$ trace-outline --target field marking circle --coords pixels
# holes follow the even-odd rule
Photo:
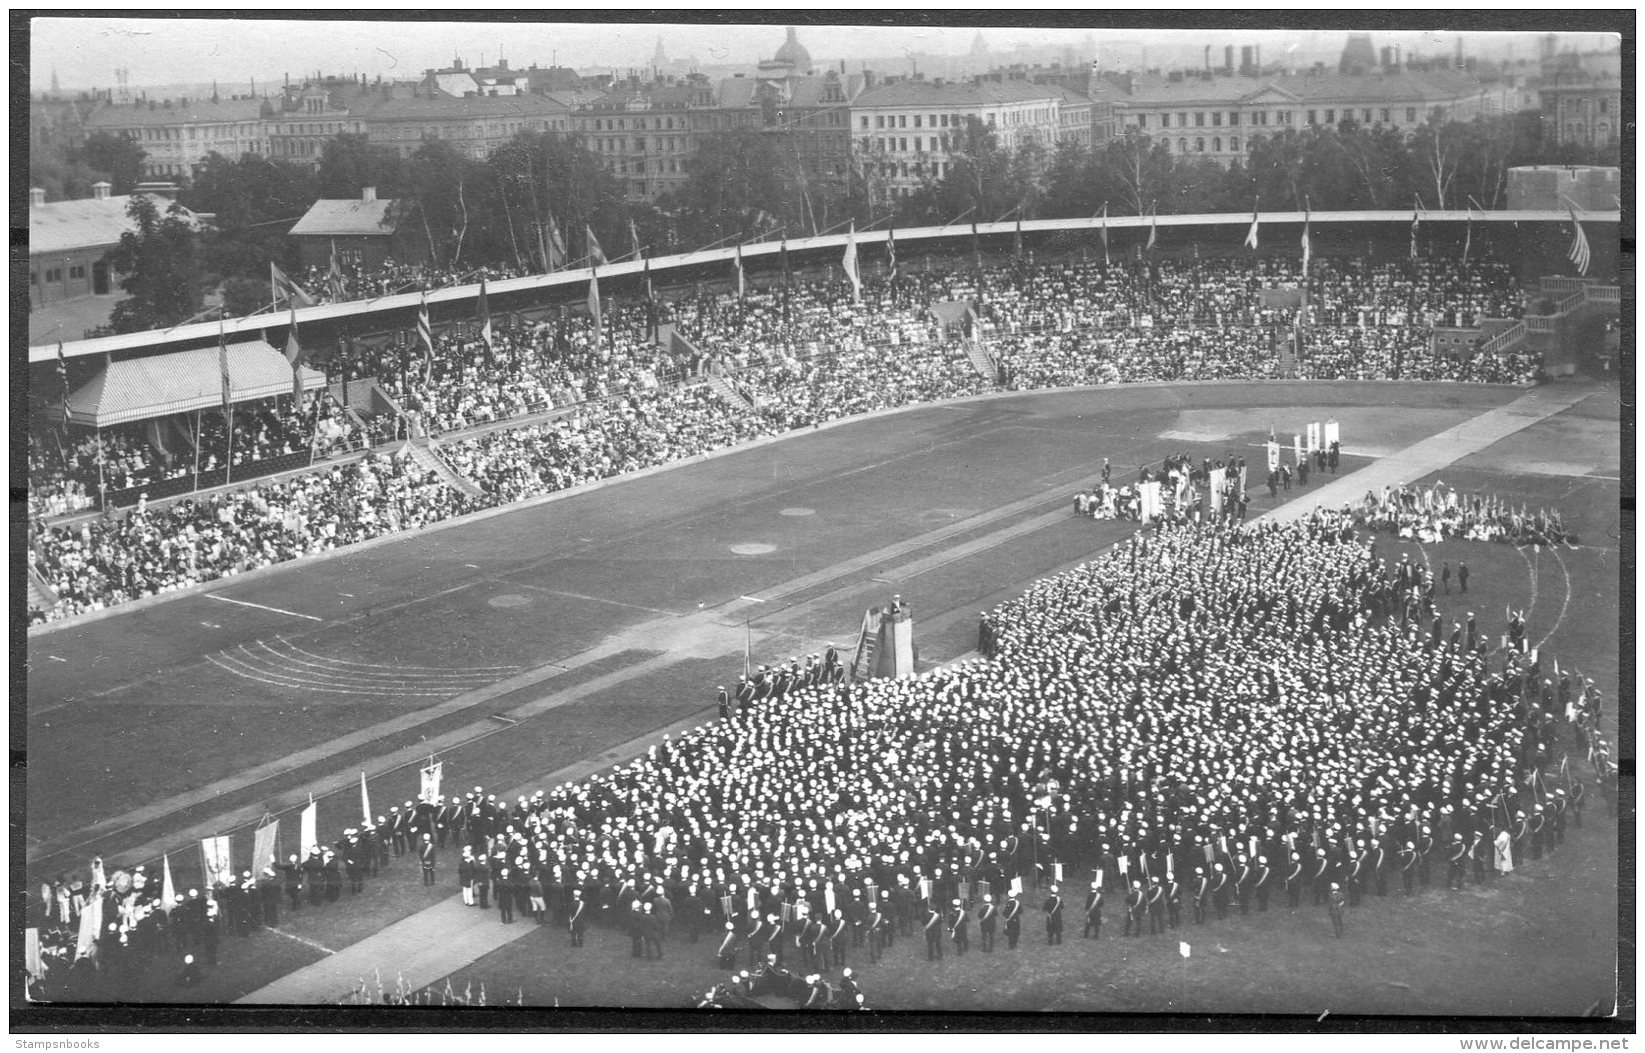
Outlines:
[[[779,515],[787,517],[804,517],[814,515],[816,510],[812,508],[800,507],[790,507],[779,510]]]
[[[740,555],[762,555],[776,551],[776,546],[771,544],[750,542],[731,545],[729,549],[732,553]]]

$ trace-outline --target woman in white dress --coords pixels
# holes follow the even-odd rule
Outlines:
[[[1497,834],[1494,843],[1496,869],[1501,874],[1507,874],[1513,871],[1513,863],[1511,847],[1511,838],[1507,829],[1502,829]]]

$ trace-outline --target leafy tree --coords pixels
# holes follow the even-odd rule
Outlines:
[[[363,187],[376,187],[380,198],[393,199],[400,197],[407,187],[405,162],[393,151],[371,144],[365,134],[343,133],[328,141],[323,147],[318,167],[316,192],[317,198],[336,199],[357,199]]]
[[[76,154],[78,160],[91,169],[102,174],[111,184],[111,194],[116,196],[128,194],[142,179],[142,164],[147,155],[133,140],[103,132],[98,132],[89,136]]]
[[[316,200],[316,175],[308,168],[247,153],[236,162],[214,152],[209,154],[189,188],[180,197],[191,210],[215,214],[215,232],[204,244],[204,259],[211,273],[223,277],[266,278],[271,259],[288,269],[296,265],[296,257],[286,233]]]
[[[174,326],[199,312],[202,302],[204,270],[196,234],[182,207],[174,202],[162,216],[156,198],[138,194],[128,203],[127,210],[137,229],[123,234],[108,259],[115,270],[125,275],[120,286],[130,295],[116,304],[111,315],[111,326],[117,334]]]

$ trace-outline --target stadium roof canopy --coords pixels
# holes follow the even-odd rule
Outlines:
[[[222,387],[217,348],[211,347],[110,363],[67,399],[70,422],[99,428],[222,405]],[[227,352],[232,402],[239,403],[272,397],[292,390],[291,368],[285,357],[266,342],[255,340],[228,345]],[[300,366],[299,371],[304,392],[325,386],[325,377],[317,370]]]

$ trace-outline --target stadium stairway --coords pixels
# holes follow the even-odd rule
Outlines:
[[[1289,339],[1283,339],[1276,342],[1276,347],[1278,355],[1278,376],[1282,379],[1296,379],[1298,375],[1298,361],[1294,348],[1294,342]]]
[[[990,383],[998,383],[998,371],[995,363],[980,341],[967,337],[962,340],[967,356],[978,374]]]
[[[450,486],[471,497],[479,497],[485,492],[471,480],[459,473],[432,449],[426,440],[414,440],[407,443],[406,448],[411,459],[427,470],[435,472]]]
[[[705,374],[704,378],[711,390],[730,406],[744,413],[755,413],[755,404],[740,392],[723,376],[710,373]]]
[[[44,611],[48,611],[57,605],[59,601],[56,595],[35,570],[30,568],[27,575],[27,601],[30,608]]]

